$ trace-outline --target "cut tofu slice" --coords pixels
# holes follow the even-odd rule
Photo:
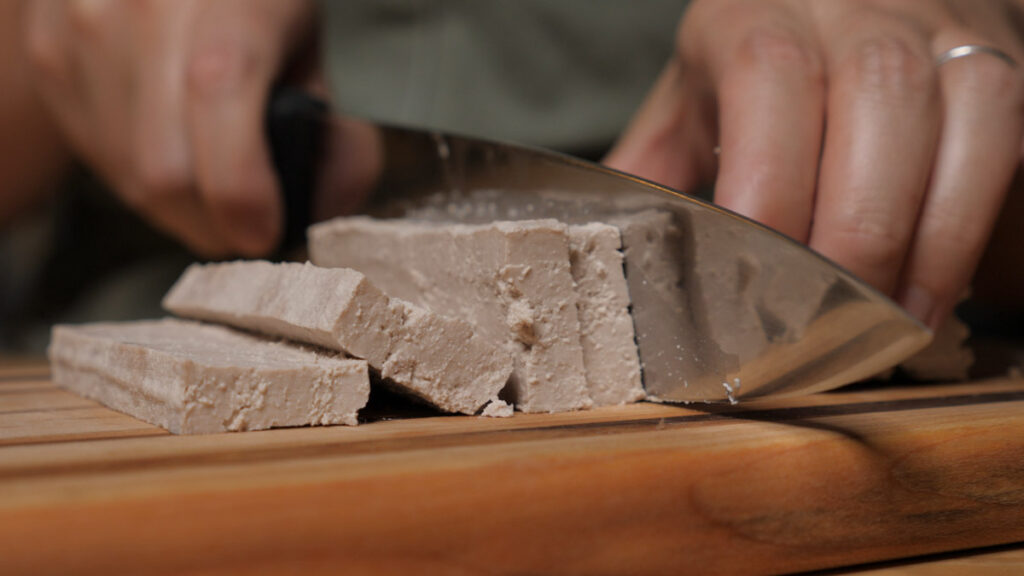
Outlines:
[[[687,380],[701,371],[700,358],[709,358],[716,362],[723,361],[721,349],[708,345],[708,340],[696,337],[705,326],[703,317],[693,313],[691,282],[688,273],[694,259],[691,240],[685,228],[670,213],[653,210],[614,218],[611,223],[620,229],[624,255],[627,284],[631,298],[636,301],[649,303],[647,307],[635,307],[631,310],[637,325],[647,328],[635,331],[649,400],[655,400],[651,383],[666,382],[688,384]]]
[[[512,359],[505,351],[477,336],[469,323],[437,315],[402,300],[389,298],[356,270],[323,268],[307,264],[250,261],[190,266],[163,300],[165,308],[180,316],[216,322],[338,350],[363,359],[402,392],[413,395],[445,411],[472,414],[497,397],[512,371]]]
[[[623,268],[623,259],[619,229],[608,224],[592,223],[587,225],[569,226],[570,262],[578,300],[578,315],[580,326],[580,336],[589,394],[595,406],[616,405],[639,401],[644,398],[638,354],[635,342],[633,322],[629,310],[630,300]]]
[[[632,312],[638,326],[637,337],[648,397],[679,386],[723,389],[722,380],[711,381],[715,376],[708,367],[724,377],[763,357],[773,344],[798,341],[813,318],[828,310],[830,291],[845,288],[836,275],[811,259],[802,267],[763,267],[760,263],[772,260],[752,238],[743,254],[715,247],[735,246],[735,238],[727,241],[724,235],[747,234],[752,232],[715,226],[713,221],[655,209],[614,218],[611,223],[620,227],[629,292],[634,302],[645,302],[647,306],[634,306]],[[767,382],[774,375],[764,372],[760,374]]]
[[[970,328],[956,316],[950,316],[936,332],[930,345],[902,363],[900,367],[912,378],[916,380],[943,381],[960,381],[967,380],[975,359],[973,350],[966,342],[970,335]]]
[[[250,430],[302,425],[357,424],[357,413],[369,400],[369,372],[366,361],[342,358],[285,343],[270,341],[222,327],[168,319],[157,321],[56,326],[53,331],[49,352],[55,384],[178,434]]]
[[[554,412],[587,408],[592,405],[586,383],[577,312],[577,300],[570,269],[567,226],[554,220],[503,222],[484,225],[438,225],[405,221],[381,221],[364,218],[341,218],[313,226],[309,231],[311,260],[321,266],[357,268],[385,291],[440,313],[472,321],[483,337],[501,344],[514,355],[515,365],[506,396],[525,412]]]

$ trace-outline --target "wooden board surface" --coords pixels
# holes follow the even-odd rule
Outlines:
[[[875,566],[832,571],[837,576],[1015,576],[1024,573],[1024,546],[1014,545],[964,552],[950,553],[906,560],[888,562]]]
[[[558,415],[518,415],[509,419],[441,416],[380,421],[357,427],[312,428],[188,437],[173,435],[54,387],[43,364],[0,368],[0,574],[138,573],[275,573],[279,572],[405,574],[763,574],[802,571],[1024,541],[1024,380],[998,380],[959,385],[871,388],[732,407],[637,405]]]

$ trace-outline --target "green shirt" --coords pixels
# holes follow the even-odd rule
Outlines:
[[[606,149],[623,129],[673,52],[675,31],[687,3],[682,0],[347,0],[323,3],[327,72],[337,108],[361,117],[589,154]]]

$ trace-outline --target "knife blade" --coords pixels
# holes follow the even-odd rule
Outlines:
[[[931,342],[930,330],[881,293],[813,250],[756,222],[698,198],[613,169],[559,153],[433,131],[374,124],[382,165],[363,211],[377,217],[469,223],[554,217],[570,225],[595,221],[615,223],[622,230],[625,267],[644,385],[651,398],[676,402],[720,402],[823,391],[868,378],[896,365]],[[275,91],[268,109],[268,138],[285,197],[289,236],[294,241],[308,226],[317,162],[333,162],[330,132],[342,129],[321,101],[293,88]]]

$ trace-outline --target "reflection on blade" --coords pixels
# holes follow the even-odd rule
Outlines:
[[[381,127],[385,166],[368,212],[376,216],[477,223],[501,220],[556,218],[567,223],[610,222],[622,228],[628,282],[645,386],[650,395],[668,401],[715,401],[812,392],[829,389],[875,375],[918,351],[930,341],[931,333],[890,300],[809,249],[754,222],[700,200],[594,164],[553,153],[433,133]]]

